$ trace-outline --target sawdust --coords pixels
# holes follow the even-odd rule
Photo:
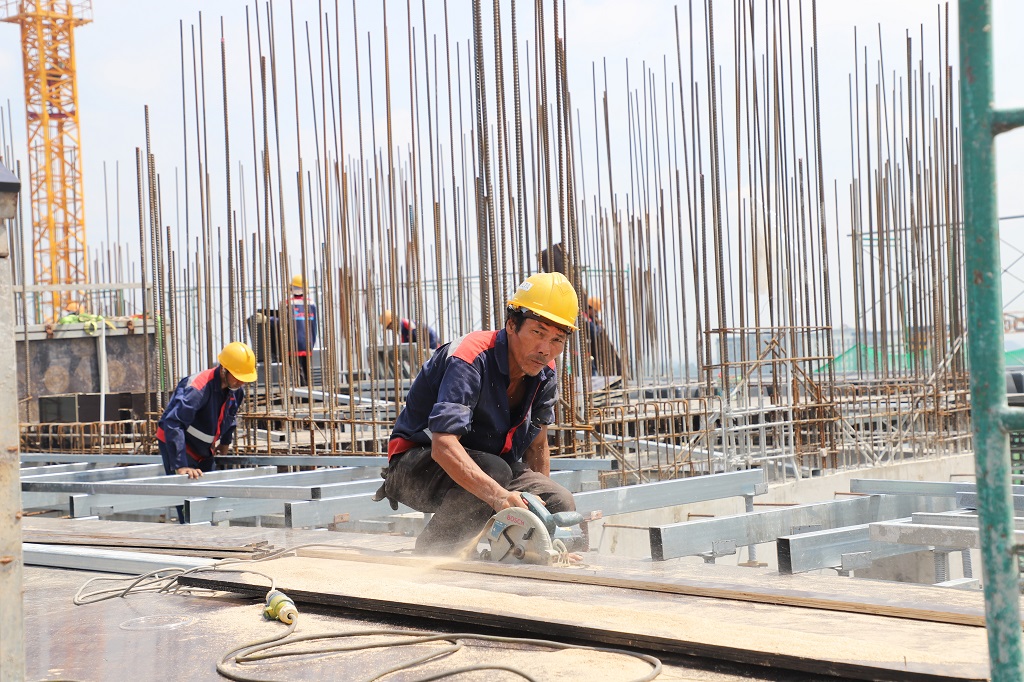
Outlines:
[[[520,589],[519,581],[492,576],[458,576],[432,570],[430,560],[414,567],[302,558],[289,558],[261,564],[261,571],[275,576],[281,589],[336,593],[385,600],[399,599],[408,603],[566,624],[578,624],[625,633],[833,661],[878,664],[911,670],[931,669],[940,665],[948,671],[976,676],[988,664],[984,629],[847,614],[821,613],[813,610],[665,595],[642,594],[633,591],[560,584],[546,590],[531,584],[537,595],[495,594]],[[712,622],[729,626],[711,627]]]
[[[463,641],[464,648],[455,654],[415,668],[419,674],[467,666],[483,666],[497,664],[519,669],[538,679],[554,682],[616,682],[639,678],[651,670],[651,665],[637,658],[621,654],[576,649],[552,650],[524,645],[497,643],[468,639]],[[329,654],[333,660],[350,668],[364,670],[383,670],[433,651],[441,651],[442,643],[399,647],[395,636],[342,637],[373,628],[368,624],[340,622],[331,617],[303,612],[295,635],[334,633],[347,644],[385,643],[384,647],[364,651]],[[195,635],[209,631],[228,633],[240,645],[284,634],[285,626],[262,619],[262,606],[258,604],[236,605],[225,604],[217,608],[212,608],[201,618],[203,629],[196,629]],[[490,680],[523,679],[513,674],[490,670],[467,675],[465,679]],[[284,671],[291,663],[264,662],[267,670]],[[319,643],[326,647],[338,642],[328,640]],[[194,635],[181,633],[186,638]],[[409,631],[413,635],[422,633]]]

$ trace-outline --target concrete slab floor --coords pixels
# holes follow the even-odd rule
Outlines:
[[[48,568],[25,567],[26,680],[74,680],[80,682],[115,680],[144,682],[224,680],[216,671],[216,663],[232,648],[284,632],[285,626],[262,619],[262,604],[238,597],[143,593],[75,607],[72,596],[89,578],[104,574]],[[409,682],[433,672],[449,671],[469,665],[495,663],[521,667],[539,680],[583,680],[595,682],[639,679],[650,670],[648,664],[627,657],[586,652],[547,652],[520,645],[473,643],[468,648],[413,670],[388,675],[387,682]],[[437,643],[402,648],[388,647],[324,656],[308,655],[282,661],[264,661],[246,667],[242,673],[256,680],[368,680],[391,667],[430,651]],[[662,657],[664,668],[658,680],[689,680],[707,682],[734,682],[738,680],[809,680],[814,678],[789,671],[742,666],[703,659]],[[297,632],[303,634],[382,629],[437,631],[435,623],[394,618],[369,618],[359,614],[303,608]],[[513,673],[489,670],[457,675],[458,681],[502,682],[525,679]]]

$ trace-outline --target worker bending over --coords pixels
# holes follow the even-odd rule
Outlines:
[[[244,385],[257,379],[255,355],[249,346],[240,342],[232,342],[225,346],[218,356],[218,365],[180,380],[160,419],[157,431],[159,450],[167,474],[183,474],[193,479],[215,469],[215,455],[226,455],[233,439],[238,409],[244,398]]]
[[[442,347],[427,361],[413,383],[389,442],[389,466],[384,472],[385,482],[374,499],[388,498],[394,508],[400,503],[434,516],[416,540],[417,554],[455,554],[478,534],[494,512],[511,507],[527,507],[520,493],[530,492],[541,498],[551,513],[576,509],[571,492],[550,479],[548,425],[554,422],[557,380],[554,361],[563,351],[579,312],[577,293],[561,273],[541,273],[525,279],[508,302],[504,328],[498,331],[475,331]]]
[[[418,328],[417,323],[407,319],[403,318],[397,320],[398,331],[402,343],[417,343],[419,340]],[[384,310],[379,319],[381,324],[385,331],[390,330],[395,332],[396,326],[396,321],[391,310]],[[429,326],[425,325],[428,337],[428,347],[432,350],[436,350],[439,346],[439,339],[434,329]]]

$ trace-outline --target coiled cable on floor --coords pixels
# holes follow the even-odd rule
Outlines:
[[[524,638],[492,636],[473,633],[420,633],[401,630],[383,629],[332,632],[294,636],[298,621],[297,617],[284,633],[270,638],[242,645],[228,652],[217,665],[217,671],[223,676],[237,682],[258,682],[266,677],[250,677],[229,665],[232,661],[238,669],[271,659],[282,659],[292,656],[305,656],[364,651],[377,648],[394,648],[445,641],[449,645],[375,673],[365,681],[370,682],[398,672],[407,672],[420,665],[452,655],[465,648],[467,640],[542,647],[557,650],[583,650],[627,656],[646,662],[652,667],[648,673],[629,682],[648,682],[655,679],[662,671],[661,661],[654,656],[617,649],[566,644],[552,641]],[[415,682],[427,682],[466,673],[492,670],[510,672],[530,682],[539,682],[526,671],[510,665],[481,663],[442,671],[415,679]],[[358,637],[381,637],[402,638],[397,640],[298,648],[287,651],[278,650],[301,642],[348,639]]]
[[[293,636],[298,624],[298,612],[290,598],[279,591],[272,576],[243,568],[238,564],[260,563],[296,553],[300,549],[314,547],[347,549],[341,545],[325,543],[309,543],[282,549],[256,559],[225,558],[211,565],[187,569],[168,567],[129,577],[98,576],[85,582],[74,597],[74,604],[83,605],[144,592],[167,593],[195,589],[178,586],[178,578],[205,572],[226,571],[260,576],[270,583],[264,617],[280,621],[288,627],[283,633],[236,647],[224,655],[217,665],[218,674],[238,682],[260,682],[263,678],[246,676],[243,672],[232,668],[231,663],[237,668],[254,665],[260,661],[304,655],[322,655],[418,645],[436,642],[448,642],[447,646],[375,673],[368,682],[452,655],[465,648],[465,641],[480,641],[540,647],[556,650],[582,650],[628,656],[648,663],[652,668],[647,674],[629,682],[647,682],[656,678],[662,670],[661,661],[654,656],[618,649],[566,644],[554,641],[464,633],[422,633],[389,629],[343,631]],[[475,664],[418,677],[414,682],[428,682],[464,673],[491,670],[509,672],[531,682],[537,682],[536,678],[513,666],[498,664]],[[345,639],[355,637],[388,637],[402,639],[377,642],[310,647],[285,651],[278,648],[304,642]],[[121,586],[88,592],[87,587],[98,582],[115,582]]]

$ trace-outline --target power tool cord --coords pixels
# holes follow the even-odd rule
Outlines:
[[[341,548],[338,544],[308,543],[279,550],[258,559],[226,558],[211,565],[187,569],[169,567],[126,578],[104,576],[93,578],[83,584],[74,597],[75,605],[83,605],[143,592],[196,592],[190,588],[182,588],[177,582],[182,576],[221,570],[258,575],[270,583],[264,617],[277,619],[288,626],[284,633],[238,646],[225,654],[217,665],[217,672],[226,678],[242,682],[260,682],[261,678],[249,677],[230,667],[232,660],[238,667],[264,660],[292,656],[360,651],[376,648],[409,646],[434,642],[449,642],[448,646],[377,673],[366,681],[371,682],[396,672],[409,670],[418,665],[451,655],[465,648],[464,641],[471,640],[535,646],[559,650],[584,650],[624,655],[639,659],[651,665],[651,672],[631,682],[647,682],[656,678],[663,668],[660,660],[650,655],[615,649],[566,644],[545,640],[483,635],[472,633],[415,633],[399,630],[378,630],[342,631],[294,636],[298,623],[298,612],[290,598],[277,590],[274,578],[268,575],[235,566],[272,560],[311,547]],[[479,664],[419,677],[415,682],[427,682],[468,672],[488,670],[501,670],[517,675],[530,682],[537,682],[535,678],[515,667],[497,664]],[[402,640],[298,649],[282,651],[276,649],[301,642],[371,636],[380,637],[402,637]],[[127,586],[86,592],[88,586],[98,582],[127,582]],[[211,590],[200,590],[204,593],[216,592]]]
[[[375,673],[365,681],[370,682],[400,671],[408,671],[419,665],[451,655],[465,648],[465,642],[469,640],[541,647],[558,650],[582,650],[629,656],[647,662],[652,667],[648,673],[631,682],[647,682],[654,679],[660,674],[662,667],[660,660],[652,656],[617,649],[571,645],[552,641],[523,638],[491,636],[472,633],[415,633],[407,631],[386,629],[330,632],[317,634],[308,634],[291,637],[297,626],[297,618],[282,635],[243,645],[227,653],[218,664],[217,669],[221,675],[238,682],[257,682],[263,678],[250,677],[228,666],[233,659],[238,667],[268,659],[362,651],[375,648],[392,648],[447,641],[447,646]],[[517,675],[530,682],[537,682],[536,678],[514,666],[498,664],[476,664],[447,670],[417,678],[414,682],[426,682],[469,672],[492,670],[504,671]],[[380,637],[403,638],[399,640],[305,648],[281,651],[275,649],[306,641],[353,638],[356,637]]]

